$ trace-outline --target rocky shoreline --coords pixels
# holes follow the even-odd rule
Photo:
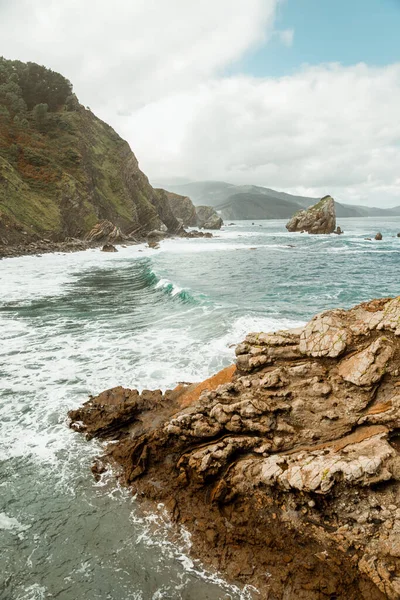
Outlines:
[[[164,503],[177,525],[183,525],[192,533],[193,555],[237,582],[254,584],[263,599],[397,600],[400,593],[400,297],[367,302],[348,311],[334,310],[318,315],[300,330],[250,334],[236,349],[237,362],[201,384],[180,385],[173,391],[142,391],[113,388],[90,400],[79,409],[69,413],[71,427],[91,438],[106,440],[105,455],[96,459],[92,471],[97,478],[111,465],[120,481],[147,503]]]
[[[113,238],[109,236],[102,236],[97,239],[70,239],[58,242],[47,239],[43,239],[34,241],[28,241],[23,244],[0,244],[0,259],[20,257],[23,256],[39,256],[43,254],[54,253],[68,253],[82,251],[95,248],[102,248],[107,252],[112,251],[105,246],[110,246],[116,251],[112,244],[122,245],[127,246],[148,243],[150,247],[157,248],[160,241],[167,238],[210,238],[214,236],[210,232],[190,231],[183,231],[175,234],[171,234],[164,232],[151,232],[145,237],[130,238],[129,236]]]

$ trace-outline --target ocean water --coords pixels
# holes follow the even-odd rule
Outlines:
[[[93,251],[0,260],[0,600],[72,600],[245,599],[259,596],[252,588],[239,589],[188,557],[191,538],[187,532],[173,533],[161,505],[155,515],[144,517],[129,492],[117,488],[111,479],[96,484],[89,471],[92,458],[101,452],[101,445],[67,429],[66,413],[93,395],[113,386],[166,389],[181,381],[200,381],[233,361],[235,345],[249,332],[299,326],[317,312],[334,307],[346,307],[371,298],[399,295],[400,219],[341,219],[344,236],[313,236],[287,233],[283,221],[237,222],[218,231],[213,239],[165,241],[157,251],[140,246],[121,247],[116,255]],[[367,241],[379,230],[384,234],[383,242]]]

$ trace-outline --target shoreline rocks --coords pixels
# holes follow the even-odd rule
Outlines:
[[[201,384],[181,385],[168,392],[129,390],[119,387],[100,394],[69,414],[72,429],[113,443],[106,445],[99,473],[111,465],[120,481],[154,510],[160,501],[168,508],[173,521],[191,531],[193,554],[238,583],[250,583],[260,590],[261,598],[317,600],[334,597],[338,600],[397,600],[400,592],[400,297],[364,303],[349,310],[332,310],[315,316],[304,328],[272,333],[250,333],[236,349],[236,363]]]
[[[305,231],[312,234],[329,234],[334,232],[336,227],[336,220],[335,203],[332,197],[328,195],[323,198],[316,204],[304,210],[298,211],[289,221],[286,225],[286,228],[291,232],[303,232]],[[337,233],[339,233],[340,228],[338,228]]]
[[[53,241],[46,239],[32,241],[28,241],[24,244],[4,244],[0,243],[0,260],[4,258],[13,258],[23,256],[39,256],[43,254],[54,253],[67,253],[81,251],[96,248],[102,248],[110,245],[113,246],[108,237],[99,236],[99,239],[91,241],[73,238],[69,238],[63,241]],[[135,245],[149,241],[150,247],[154,247],[163,239],[185,238],[189,239],[196,238],[211,238],[214,236],[209,232],[203,232],[195,230],[191,231],[182,230],[181,232],[175,235],[159,231],[150,232],[147,237],[133,237],[133,235],[123,235],[122,241],[124,242],[124,246]],[[118,250],[103,250],[106,251],[119,251]],[[117,240],[113,243],[120,243]]]
[[[201,229],[220,229],[223,224],[223,220],[218,214],[213,207],[207,206],[196,206],[197,220],[198,227]]]

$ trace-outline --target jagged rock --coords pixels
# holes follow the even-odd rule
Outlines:
[[[207,206],[197,206],[196,209],[198,224],[199,228],[210,229],[220,229],[223,224],[223,221],[214,208]]]
[[[336,227],[336,221],[335,204],[333,198],[328,195],[323,198],[316,204],[307,209],[297,212],[286,225],[286,228],[291,232],[301,232],[306,231],[313,234],[329,234],[334,232]]]
[[[192,230],[192,231],[182,233],[181,236],[189,239],[196,238],[212,238],[214,235],[210,232],[204,232],[196,230]]]
[[[272,333],[250,333],[236,349],[237,363],[201,384],[181,385],[169,393],[116,389],[105,392],[71,413],[71,427],[88,435],[113,441],[106,448],[106,454],[95,467],[95,476],[99,478],[105,464],[116,466],[120,479],[142,498],[154,502],[154,511],[160,501],[170,509],[172,518],[192,533],[192,552],[233,579],[253,584],[260,590],[260,597],[277,599],[398,600],[400,596],[400,297],[375,300],[350,309],[328,311],[314,317],[304,328]]]
[[[375,236],[375,238],[374,239],[378,241],[381,241],[383,238],[382,234],[379,231]]]
[[[180,219],[184,227],[193,227],[197,226],[198,221],[197,216],[196,209],[189,197],[185,196],[166,191],[166,194],[172,211],[176,218]]]
[[[111,244],[105,244],[102,248],[101,250],[104,252],[118,252],[117,248]]]
[[[127,236],[124,235],[119,228],[109,221],[105,220],[95,225],[92,229],[87,235],[85,239],[89,242],[117,242],[123,241],[127,239]]]
[[[160,230],[153,230],[147,234],[147,240],[150,241],[155,241],[157,242],[168,237],[168,233]]]

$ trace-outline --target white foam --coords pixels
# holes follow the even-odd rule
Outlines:
[[[156,289],[163,289],[167,291],[170,291],[171,295],[171,296],[175,296],[181,292],[182,288],[178,286],[169,280],[164,278],[161,278],[156,285]]]
[[[47,588],[38,584],[34,584],[25,588],[23,595],[19,595],[15,600],[45,600],[47,596]]]
[[[172,524],[164,506],[161,504],[157,506],[158,512],[140,516],[135,512],[131,512],[131,521],[136,525],[140,525],[140,533],[133,542],[143,544],[149,548],[160,547],[165,557],[176,560],[183,566],[185,573],[194,575],[198,578],[217,586],[226,593],[233,594],[239,600],[253,600],[258,591],[255,587],[247,585],[242,588],[228,583],[217,573],[209,571],[197,560],[192,559],[189,555],[191,547],[191,537],[189,532],[182,526],[178,528]],[[153,600],[164,597],[160,593],[168,591],[163,587],[153,595]],[[185,581],[182,581],[182,589]]]
[[[12,533],[17,534],[29,529],[29,525],[24,525],[20,523],[17,519],[13,517],[9,517],[6,513],[2,512],[0,514],[0,530],[4,530],[9,531]]]

